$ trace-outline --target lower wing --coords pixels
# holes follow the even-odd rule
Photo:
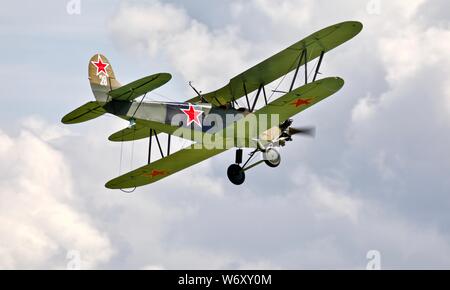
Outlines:
[[[110,189],[124,189],[138,187],[158,181],[173,174],[221,153],[227,150],[223,149],[196,149],[194,144],[189,147],[166,157],[132,171],[107,182],[105,186]]]
[[[322,79],[298,88],[286,94],[265,106],[256,112],[254,113],[258,116],[262,114],[266,114],[269,117],[274,114],[279,118],[279,122],[282,122],[314,105],[328,97],[334,94],[342,88],[344,84],[344,80],[337,77],[331,77]]]

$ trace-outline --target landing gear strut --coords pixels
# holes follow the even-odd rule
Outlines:
[[[242,185],[245,180],[245,173],[243,169],[239,164],[241,164],[243,160],[243,150],[241,149],[237,149],[236,152],[235,160],[235,164],[230,165],[227,171],[227,175],[229,179],[233,184],[238,185]]]
[[[240,185],[244,183],[245,179],[245,171],[246,171],[260,164],[265,162],[269,166],[273,168],[278,167],[281,162],[281,156],[278,150],[272,147],[262,149],[258,148],[251,152],[247,161],[241,166],[243,152],[241,148],[236,151],[236,156],[235,163],[229,166],[227,171],[227,175],[229,179],[232,183],[236,185]],[[263,160],[258,161],[250,165],[248,165],[258,151],[263,153]]]

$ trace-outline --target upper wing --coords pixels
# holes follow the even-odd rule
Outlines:
[[[126,85],[120,87],[116,89],[109,91],[108,94],[110,96],[115,100],[128,101],[132,100],[165,84],[171,79],[171,75],[167,73],[160,73],[149,76],[143,78]]]
[[[210,150],[204,149],[196,149],[193,144],[192,146],[149,164],[141,167],[128,173],[107,182],[105,186],[111,189],[122,189],[138,187],[152,183],[162,179],[175,173],[223,152],[226,150],[224,149],[214,149]]]
[[[331,77],[316,81],[296,89],[289,93],[288,93],[272,102],[254,113],[257,115],[266,114],[269,118],[274,114],[278,115],[279,122],[283,122],[293,116],[308,108],[339,91],[344,86],[344,80],[337,77]]]
[[[91,101],[76,109],[66,115],[62,118],[62,123],[67,124],[72,124],[84,122],[98,117],[106,113],[106,111],[99,103],[95,101]]]
[[[307,49],[307,58],[304,57],[300,65],[313,60],[319,56],[322,51],[326,52],[338,46],[356,36],[362,29],[362,23],[350,21],[341,23],[331,26],[313,34],[251,68],[235,77],[230,80],[229,84],[218,90],[205,94],[204,99],[216,106],[223,105],[240,98],[245,95],[245,90],[249,93],[258,89],[260,85],[266,85],[270,83],[295,69],[298,63],[301,54],[303,50]],[[200,101],[199,96],[188,101],[194,103]]]

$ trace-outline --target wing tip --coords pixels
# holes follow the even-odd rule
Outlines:
[[[61,119],[61,123],[65,124],[66,125],[71,125],[83,122],[84,121],[77,121],[77,118],[73,118],[70,114],[70,113],[66,115]]]
[[[131,184],[128,182],[120,182],[119,184],[118,179],[121,177],[117,177],[105,183],[105,188],[113,190],[122,189],[131,189],[139,187],[145,185],[150,183],[140,184]]]
[[[343,78],[337,77],[333,77],[329,78],[332,80],[332,88],[329,88],[332,90],[336,92],[340,90],[344,85],[345,84],[345,80]]]
[[[349,26],[352,27],[353,35],[354,33],[353,37],[357,35],[362,31],[364,26],[362,22],[358,21],[349,21],[341,23]]]
[[[112,179],[106,183],[105,182],[105,187],[109,189],[127,189],[128,187],[119,186],[122,184],[120,183],[118,183],[117,180],[119,178],[115,178],[113,179]]]
[[[325,87],[331,91],[336,92],[340,90],[344,85],[345,84],[345,80],[343,78],[337,77],[326,77],[328,78],[320,79],[313,83],[308,84],[310,85],[315,84],[326,86]]]
[[[159,73],[159,77],[161,77],[166,80],[169,81],[172,79],[172,75],[170,73],[162,72],[164,73]]]
[[[65,116],[61,119],[61,123],[66,124],[70,124],[68,121],[67,115]]]
[[[340,77],[336,77],[334,78],[341,88],[343,85],[344,87],[345,81],[343,78]]]
[[[110,180],[112,181],[108,181],[105,185],[105,188],[110,189],[121,189],[119,188],[112,183],[113,180]]]
[[[136,188],[150,183],[152,182],[146,183],[141,183],[137,181],[132,177],[131,178],[126,178],[126,177],[130,172],[128,173],[112,179],[105,183],[105,187],[109,189],[129,189]]]
[[[119,139],[114,136],[116,134],[113,134],[109,136],[108,139],[109,141],[114,142],[119,142],[123,141]]]

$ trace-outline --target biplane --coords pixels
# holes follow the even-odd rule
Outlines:
[[[146,94],[164,85],[172,78],[169,73],[159,73],[151,75],[122,86],[116,78],[110,62],[104,55],[96,54],[90,60],[88,69],[90,85],[96,100],[87,103],[64,116],[62,120],[63,124],[73,124],[87,121],[108,113],[128,121],[129,126],[111,135],[108,140],[115,142],[125,142],[149,138],[149,151],[147,164],[137,169],[106,182],[106,188],[123,190],[151,184],[230,149],[236,149],[235,162],[227,168],[227,176],[234,185],[241,185],[245,180],[245,171],[263,163],[275,168],[282,162],[279,148],[291,141],[293,136],[300,134],[311,136],[315,133],[313,127],[296,128],[292,126],[293,121],[291,117],[314,105],[339,91],[344,86],[344,80],[338,77],[330,77],[318,79],[322,62],[326,53],[356,36],[364,26],[359,22],[349,21],[330,26],[311,35],[232,78],[225,86],[217,90],[203,94],[189,83],[197,95],[184,102],[168,102],[144,101]],[[282,91],[273,90],[272,94],[280,92],[281,96],[270,102],[265,86],[289,74],[293,76],[288,90]],[[190,146],[170,154],[171,135],[192,141]],[[155,140],[161,155],[160,159],[152,162],[151,155]],[[304,66],[304,84],[295,88],[297,77]],[[168,134],[167,150],[163,150],[160,140],[161,134]],[[243,157],[243,149],[251,150],[245,163]],[[259,152],[262,160],[249,164]],[[308,69],[308,64],[317,58],[317,62],[313,68]],[[264,98],[264,105],[260,108],[255,108],[259,99],[261,104]]]

